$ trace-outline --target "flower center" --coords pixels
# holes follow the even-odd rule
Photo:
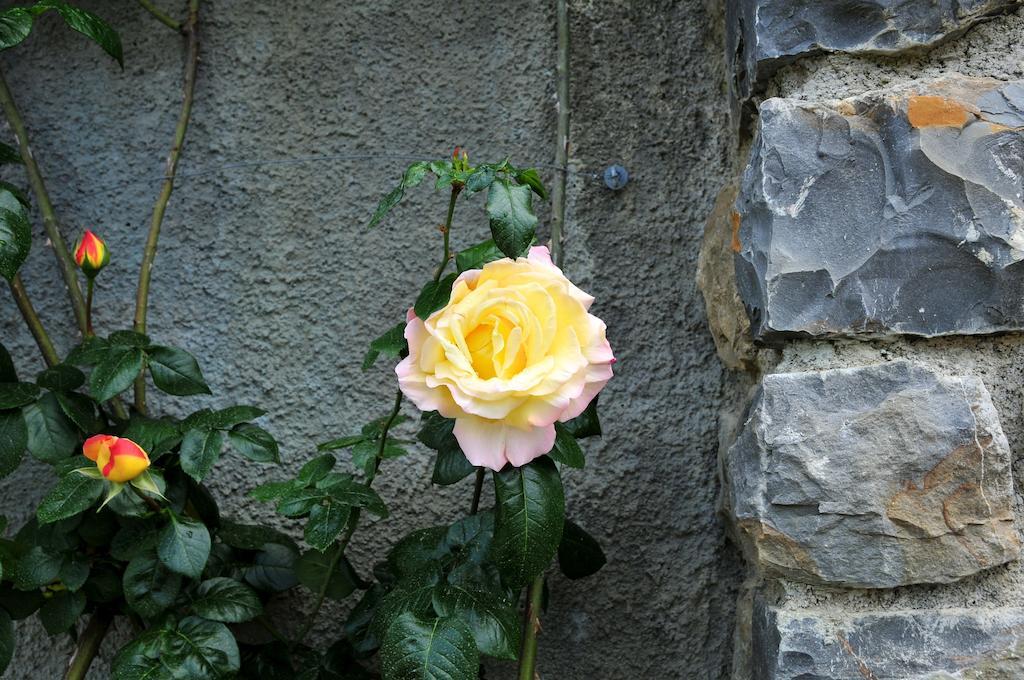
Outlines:
[[[480,379],[502,378],[507,379],[519,373],[526,366],[526,355],[522,340],[523,336],[521,329],[506,318],[495,315],[481,321],[465,338],[472,366]]]

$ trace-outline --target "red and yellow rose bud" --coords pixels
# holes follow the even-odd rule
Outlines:
[[[98,469],[104,478],[112,482],[125,483],[135,479],[149,468],[150,461],[145,451],[137,444],[129,439],[103,434],[88,438],[83,446],[83,453],[86,458],[95,462]]]
[[[90,278],[95,276],[109,263],[109,252],[104,241],[87,229],[76,245],[74,252],[74,259],[79,268]]]

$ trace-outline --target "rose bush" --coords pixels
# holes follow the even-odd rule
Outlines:
[[[470,463],[498,471],[509,463],[518,468],[551,450],[556,440],[555,423],[567,421],[580,415],[612,376],[613,355],[601,320],[587,312],[594,299],[572,284],[552,262],[546,246],[531,247],[527,258],[501,259],[484,264],[483,269],[464,271],[454,282],[449,303],[423,320],[410,308],[404,334],[410,354],[395,367],[403,393],[420,408],[455,420],[454,435]]]

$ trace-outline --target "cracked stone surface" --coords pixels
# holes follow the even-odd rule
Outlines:
[[[899,361],[874,366],[766,375],[736,443],[729,449],[726,464],[735,526],[749,561],[768,574],[808,583],[867,588],[886,588],[915,583],[946,583],[1017,558],[1020,547],[1013,514],[1010,451],[986,387],[976,377],[939,375],[921,364]]]
[[[836,612],[810,611],[788,611],[758,602],[754,608],[753,633],[753,680],[877,680],[898,678],[904,680],[1011,680],[1024,677],[1024,608],[1004,608],[985,610],[927,610],[840,615]]]
[[[736,272],[738,289],[751,318],[754,337],[768,341],[789,335],[836,336],[909,334],[923,336],[991,333],[1024,328],[1024,83],[952,76],[928,83],[913,83],[840,101],[818,102],[771,98],[762,105],[758,131],[737,202]]]
[[[920,52],[961,34],[973,25],[1022,5],[1021,0],[940,0],[932,2],[895,0],[726,0],[727,52],[730,61],[733,97],[739,101],[745,100],[762,89],[768,79],[781,67],[803,56],[832,52],[891,55]]]

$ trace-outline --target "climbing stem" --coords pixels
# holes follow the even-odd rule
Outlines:
[[[182,32],[182,26],[180,22],[174,19],[160,9],[150,0],[137,0],[138,4],[152,15],[158,20],[176,32]]]
[[[557,113],[556,148],[555,164],[557,169],[552,191],[551,253],[553,261],[561,268],[563,260],[563,246],[566,205],[566,188],[568,169],[568,159],[570,120],[569,91],[569,58],[570,42],[567,0],[558,0],[556,4],[557,28],[556,83]]]
[[[75,318],[80,330],[84,334],[87,328],[85,304],[77,277],[77,268],[61,234],[55,211],[44,182],[41,171],[31,151],[26,127],[5,79],[0,72],[0,101],[9,124],[17,139],[22,160],[43,221],[44,229],[57,260],[67,289]]]
[[[481,498],[485,475],[485,469],[482,467],[478,467],[476,472],[473,495],[471,504],[470,513],[475,515],[479,510],[479,506]]]
[[[16,275],[9,284],[13,298],[42,354],[47,366],[52,366],[61,362],[52,342],[29,298],[20,275]]]
[[[88,277],[87,284],[86,307],[86,337],[91,337],[95,335],[92,323],[92,312],[95,277]]]
[[[529,586],[527,597],[528,601],[524,619],[524,623],[518,680],[535,680],[536,668],[537,639],[540,628],[540,613],[542,606],[544,582],[544,576],[540,573]]]
[[[187,53],[182,102],[171,148],[166,161],[164,179],[153,212],[140,268],[133,328],[137,333],[145,333],[147,316],[150,281],[164,215],[173,190],[179,161],[191,115],[199,59],[198,18],[199,0],[189,0],[188,19],[182,29],[187,41]],[[135,407],[143,415],[146,411],[146,386],[144,372],[135,380]]]
[[[443,251],[442,258],[435,272],[433,279],[435,283],[439,281],[447,265],[451,258],[450,243],[450,233],[452,225],[452,220],[457,198],[462,188],[462,184],[452,184],[450,199],[448,207],[446,219],[443,229]]]
[[[104,610],[96,610],[79,639],[74,652],[70,660],[68,669],[63,680],[84,680],[91,664],[98,652],[112,622],[112,616]]]

